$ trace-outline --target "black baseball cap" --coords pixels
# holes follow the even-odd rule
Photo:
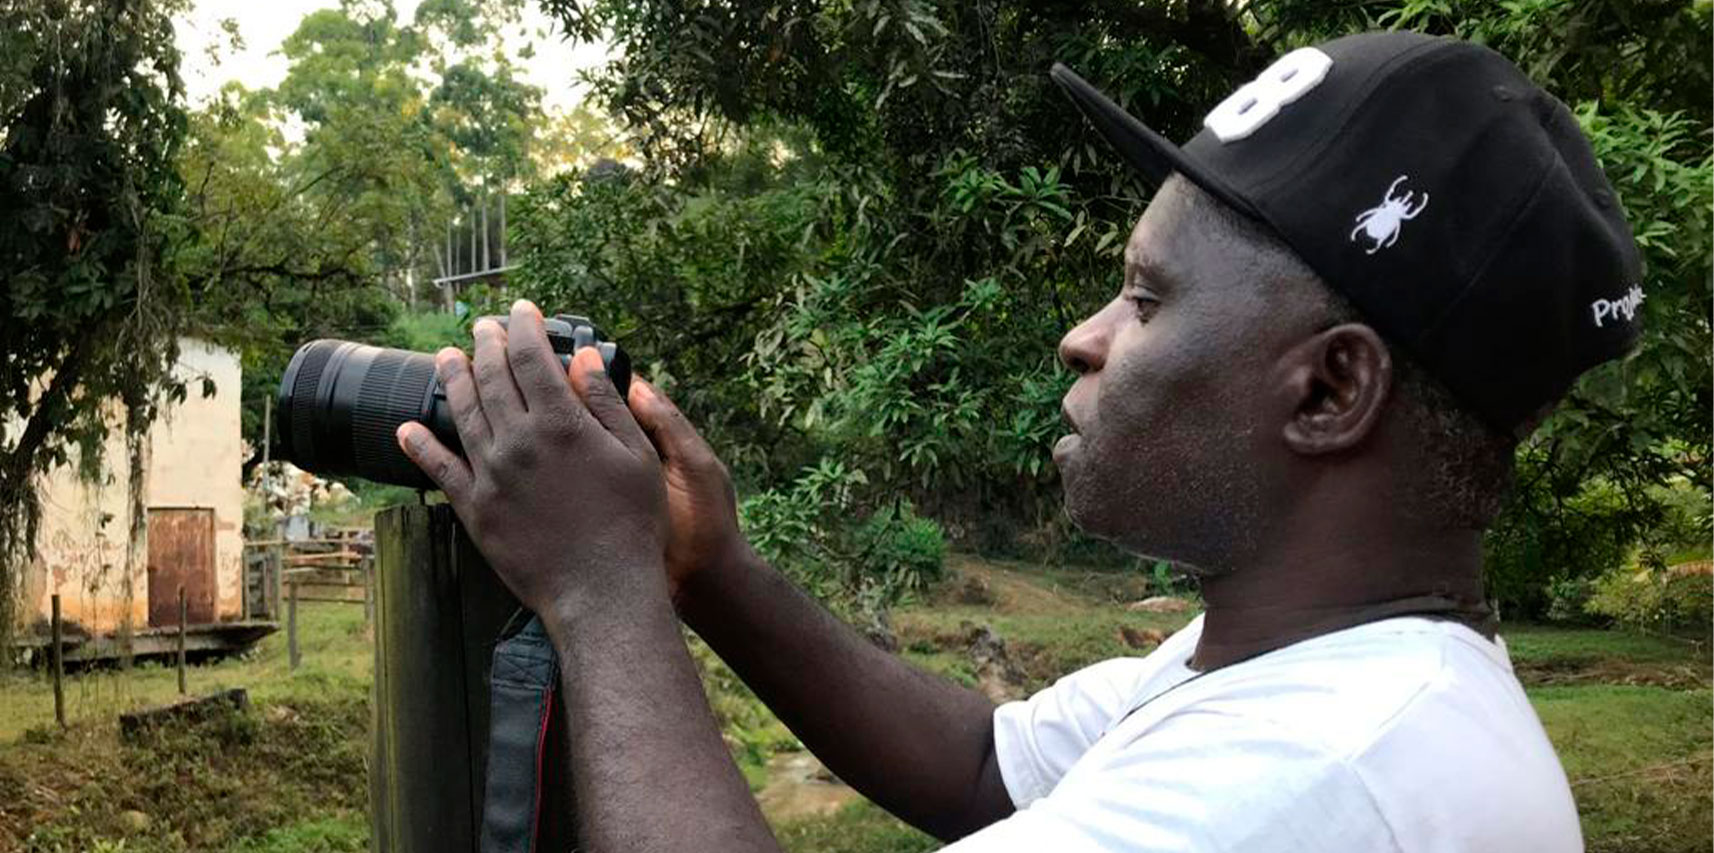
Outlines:
[[[1349,36],[1289,53],[1210,112],[1202,131],[1180,148],[1146,126],[1060,63],[1050,72],[1115,149],[1157,187],[1174,172],[1274,232],[1390,342],[1404,349],[1473,412],[1502,433],[1516,434],[1532,415],[1561,398],[1580,373],[1629,351],[1638,338],[1641,273],[1638,252],[1622,207],[1570,111],[1501,55],[1473,43],[1406,32],[1376,32]]]

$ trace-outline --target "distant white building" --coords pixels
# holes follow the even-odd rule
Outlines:
[[[104,450],[107,475],[95,484],[82,480],[72,465],[54,471],[41,482],[42,518],[36,557],[25,570],[21,614],[23,639],[41,635],[50,616],[52,594],[59,594],[68,635],[91,638],[109,635],[128,625],[137,636],[178,625],[178,589],[185,590],[188,623],[195,625],[230,623],[245,616],[243,579],[243,512],[240,360],[234,352],[194,339],[183,339],[175,375],[188,385],[185,400],[165,408],[149,431],[143,484],[146,531],[137,551],[127,559],[132,515],[128,492],[128,460],[121,428],[113,431]],[[213,395],[204,396],[205,381],[212,384]]]

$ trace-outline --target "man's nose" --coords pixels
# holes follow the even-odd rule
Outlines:
[[[1109,340],[1106,323],[1101,322],[1101,312],[1086,319],[1063,337],[1058,347],[1059,360],[1068,368],[1079,375],[1102,369]]]

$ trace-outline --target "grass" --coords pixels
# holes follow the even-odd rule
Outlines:
[[[284,629],[268,637],[244,657],[211,665],[192,665],[187,668],[187,688],[193,696],[231,687],[247,687],[252,699],[263,701],[285,700],[301,696],[337,696],[359,700],[367,699],[373,664],[373,650],[366,636],[361,606],[307,602],[300,606],[300,648],[302,665],[295,673],[290,670]],[[106,721],[122,712],[171,702],[178,697],[175,667],[151,661],[125,670],[113,666],[68,673],[65,690],[69,723]],[[44,731],[54,726],[52,686],[45,669],[39,672],[0,672],[0,744],[13,743],[32,730]]]
[[[187,681],[192,696],[228,687],[247,687],[254,707],[247,713],[220,716],[204,726],[166,726],[131,744],[119,739],[116,716],[121,712],[177,699],[176,671],[171,667],[150,663],[126,670],[107,668],[69,674],[66,690],[71,727],[63,733],[53,723],[51,684],[40,676],[8,674],[0,685],[0,850],[38,853],[111,850],[129,853],[176,853],[189,850],[284,851],[358,851],[367,850],[366,779],[372,651],[359,606],[307,602],[300,609],[301,668],[290,671],[284,633],[273,634],[244,658],[188,668]]]
[[[912,853],[937,849],[942,845],[937,840],[906,825],[868,801],[858,801],[827,817],[795,821],[775,827],[775,833],[783,848],[790,853]]]
[[[1706,658],[1706,646],[1693,641],[1667,636],[1540,625],[1506,625],[1503,634],[1514,663],[1554,660],[1596,661],[1617,659],[1636,664],[1672,664],[1691,663]]]
[[[1689,853],[1709,850],[1711,841],[1709,791],[1714,787],[1713,720],[1708,689],[1680,690],[1658,687],[1595,684],[1591,685],[1532,687],[1527,692],[1558,752],[1572,785],[1589,851],[1651,851],[1655,853]]]
[[[232,851],[239,853],[343,853],[368,849],[365,767],[372,648],[358,606],[308,604],[301,611],[303,666],[294,673],[287,667],[284,637],[276,633],[245,659],[190,668],[193,694],[238,685],[251,690],[253,711],[196,728],[164,730],[133,745],[120,742],[114,720],[122,710],[169,701],[177,695],[174,671],[159,665],[76,674],[67,685],[74,726],[62,734],[52,724],[51,687],[39,676],[10,674],[0,681],[0,850],[26,853]],[[1707,647],[1676,639],[1588,629],[1506,625],[1505,635],[1515,664],[1572,781],[1589,849],[1595,853],[1686,853],[1710,849],[1714,816],[1714,728]],[[1190,615],[1130,612],[1121,603],[1151,594],[1137,575],[1055,570],[957,557],[953,582],[894,614],[893,625],[906,658],[969,684],[978,679],[967,649],[970,630],[984,625],[1004,639],[1023,692],[1045,686],[1059,675],[1107,657],[1148,653],[1135,639],[1181,628]],[[779,822],[775,831],[788,851],[842,853],[912,853],[939,845],[860,799],[830,815]],[[703,647],[692,645],[730,747],[754,790],[766,785],[768,758],[797,746],[791,736]]]

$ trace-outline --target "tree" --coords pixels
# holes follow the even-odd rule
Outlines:
[[[75,458],[86,473],[100,472],[102,444],[112,428],[124,429],[131,458],[132,543],[143,520],[139,457],[148,426],[162,400],[185,392],[172,378],[177,338],[192,291],[172,267],[173,252],[184,231],[183,190],[175,160],[187,130],[170,16],[178,6],[156,0],[51,0],[0,7],[0,218],[0,379],[0,592],[0,647],[16,620],[16,593],[23,566],[32,556],[41,508],[33,485],[36,477]]]
[[[244,428],[255,450],[248,464],[260,462],[265,405],[293,351],[309,339],[329,336],[382,344],[400,311],[418,306],[432,278],[445,274],[446,224],[490,186],[499,191],[506,175],[529,175],[535,128],[528,120],[539,105],[539,91],[517,79],[504,53],[484,54],[502,25],[516,18],[515,3],[473,7],[455,0],[436,0],[419,7],[414,23],[400,23],[391,4],[351,2],[309,13],[281,46],[290,67],[277,88],[250,92],[231,86],[195,116],[182,164],[198,228],[187,272],[211,292],[197,316],[206,333],[241,350],[245,365]]]
[[[1288,48],[1360,29],[1397,26],[1491,42],[1576,108],[1635,223],[1647,266],[1646,338],[1636,357],[1591,374],[1520,456],[1520,498],[1489,539],[1495,591],[1509,612],[1538,611],[1553,574],[1591,570],[1570,557],[1589,552],[1589,530],[1623,546],[1659,516],[1646,486],[1680,475],[1707,488],[1709,436],[1710,3],[1651,0],[1528,0],[1504,4],[1438,0],[1362,3],[1099,2],[1071,5],[1025,1],[960,3],[902,0],[844,3],[707,0],[691,3],[542,0],[576,38],[604,38],[621,58],[589,80],[603,107],[623,124],[643,162],[626,191],[653,204],[593,211],[605,191],[565,182],[538,193],[538,214],[521,224],[526,282],[540,288],[556,268],[602,276],[602,296],[641,343],[663,347],[696,417],[728,422],[772,421],[779,429],[739,453],[760,461],[760,485],[780,485],[817,458],[829,455],[865,471],[870,505],[900,494],[966,532],[999,517],[1004,526],[1064,532],[1047,444],[1056,431],[1052,405],[1069,381],[1046,355],[1069,324],[1109,294],[1121,245],[1148,194],[1045,77],[1050,62],[1062,59],[1172,139],[1189,138],[1207,108]],[[688,263],[677,238],[651,243],[634,233],[673,235],[690,214],[749,228],[744,206],[796,192],[822,201],[777,213],[770,231],[801,235],[792,256],[724,285],[731,274]],[[681,359],[673,335],[725,320],[746,352],[699,364]],[[665,289],[671,331],[649,332],[641,320]],[[1575,498],[1587,490],[1620,495],[1618,503],[1591,515]],[[697,294],[737,286],[742,297],[708,301]]]
[[[190,131],[178,165],[188,190],[187,217],[193,228],[175,253],[181,273],[203,297],[193,318],[198,332],[239,352],[243,366],[243,432],[253,443],[245,473],[262,457],[264,398],[272,394],[290,355],[300,343],[319,337],[371,337],[390,325],[398,304],[377,271],[373,206],[362,203],[387,177],[363,174],[371,159],[307,158],[283,136],[266,93],[253,93],[231,83],[211,104],[190,116]]]

